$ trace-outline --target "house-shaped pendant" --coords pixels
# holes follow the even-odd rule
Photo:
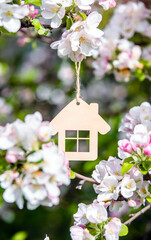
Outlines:
[[[98,132],[104,135],[110,130],[110,126],[103,119],[98,113],[98,104],[96,103],[87,104],[86,102],[81,99],[80,100],[78,105],[75,99],[68,104],[49,124],[53,127],[53,131],[52,135],[58,134],[58,145],[59,149],[64,151],[68,160],[81,161],[96,160],[98,156]],[[74,149],[70,149],[68,146],[72,145],[73,142]]]

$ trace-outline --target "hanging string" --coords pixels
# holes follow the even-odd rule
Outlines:
[[[80,72],[81,62],[79,62],[75,61],[76,76],[76,103],[79,104],[80,104]]]

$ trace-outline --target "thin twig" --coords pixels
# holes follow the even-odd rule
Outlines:
[[[151,208],[151,204],[148,205],[135,214],[133,215],[135,216],[133,216],[128,220],[125,222],[123,223],[126,225],[130,224],[132,222],[142,214],[143,214]]]
[[[49,44],[53,42],[55,39],[53,38],[46,37],[39,35],[35,35],[33,36],[31,35],[26,31],[22,29],[20,29],[20,33],[21,32],[26,36],[29,38],[34,39],[39,39],[44,42]]]
[[[98,185],[101,184],[97,182],[93,179],[85,176],[78,173],[74,172],[76,177],[83,180],[94,184]]]

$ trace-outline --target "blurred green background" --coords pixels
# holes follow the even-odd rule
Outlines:
[[[38,40],[28,44],[23,47],[19,47],[17,43],[17,38],[13,36],[0,36],[0,119],[1,125],[14,120],[17,118],[24,119],[25,115],[37,111],[42,113],[44,120],[50,120],[68,103],[75,97],[75,80],[74,65],[72,62],[59,59],[55,51],[50,49],[49,45]],[[111,130],[107,135],[103,136],[99,135],[99,158],[93,162],[74,162],[70,163],[71,168],[77,172],[85,175],[90,176],[96,165],[101,160],[106,159],[110,156],[117,156],[117,142],[120,137],[118,130],[121,120],[125,113],[132,107],[140,104],[144,101],[151,101],[151,85],[149,80],[145,80],[141,82],[137,79],[133,79],[128,83],[118,83],[113,76],[95,80],[91,66],[91,62],[88,58],[87,64],[83,61],[81,71],[81,94],[83,99],[89,103],[96,102],[99,104],[101,116],[111,125]],[[86,182],[81,190],[75,189],[80,180],[74,179],[68,188],[63,187],[59,206],[50,208],[40,207],[36,210],[30,211],[26,209],[20,210],[14,205],[4,203],[1,195],[0,198],[1,203],[0,208],[0,240],[22,240],[26,239],[33,240],[43,240],[46,234],[50,237],[50,240],[70,240],[69,228],[73,223],[73,215],[77,210],[78,202],[91,203],[96,197],[92,184]],[[139,239],[147,240],[151,238],[151,214],[148,212],[131,224],[129,235],[122,239],[128,240]],[[65,66],[70,69],[66,77],[61,77],[65,74],[59,70]],[[111,12],[110,10],[103,19],[107,22]],[[128,208],[124,212],[128,214]],[[123,219],[127,219],[126,214]]]

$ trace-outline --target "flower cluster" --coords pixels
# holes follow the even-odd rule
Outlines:
[[[133,107],[125,117],[122,122],[122,125],[119,130],[127,133],[127,138],[123,139],[118,142],[119,148],[118,154],[120,158],[125,159],[129,158],[129,163],[137,166],[143,171],[147,173],[151,168],[151,163],[150,165],[151,159],[151,105],[147,102],[145,102],[140,105],[141,106]]]
[[[135,32],[138,32],[146,36],[151,37],[151,33],[150,30],[151,26],[148,21],[150,17],[151,11],[145,7],[144,3],[140,1],[141,2],[136,3],[131,1],[126,4],[122,4],[118,5],[110,22],[106,28],[105,33],[108,37],[112,35],[113,36],[118,39],[122,37],[122,38],[129,39],[133,36]],[[112,33],[111,31],[112,28]]]
[[[114,72],[113,73],[117,81],[124,81],[126,82],[130,80],[130,75],[132,70],[133,71],[137,68],[141,69],[144,66],[140,62],[141,53],[142,53],[140,46],[136,45],[133,43],[125,39],[104,39],[102,45],[99,49],[100,53],[100,56],[93,62],[94,72],[95,75],[101,77],[106,73],[110,72]]]
[[[68,14],[68,18],[70,14],[70,10],[76,16],[77,11],[81,10],[84,11],[91,10],[91,6],[95,3],[98,2],[100,6],[101,6],[106,10],[115,6],[116,2],[113,0],[99,0],[99,2],[95,0],[74,0],[76,1],[68,0],[42,0],[42,4],[38,3],[41,5],[41,14],[43,18],[44,19],[48,21],[50,20],[50,26],[53,28],[57,28],[62,24],[63,20],[66,15],[67,12]],[[28,4],[23,1],[22,0],[20,4],[15,3],[15,5],[12,0],[0,0],[0,27],[3,27],[9,32],[15,33],[20,29],[21,25],[21,19],[24,19],[25,16],[28,16],[28,20],[32,22],[32,21],[38,13],[40,9],[35,9],[35,6],[33,5]],[[37,2],[32,1],[32,3],[37,5]],[[79,10],[74,10],[77,9]]]
[[[125,116],[122,121],[122,123],[119,129],[119,131],[124,132],[129,139],[132,134],[133,134],[135,126],[138,126],[136,125],[140,124],[144,125],[147,129],[149,131],[151,131],[151,107],[150,103],[146,102],[143,102],[140,106],[136,106],[130,109],[130,110]]]
[[[101,44],[102,42],[102,38],[103,32],[97,28],[102,18],[102,17],[98,12],[94,11],[89,15],[85,21],[78,21],[73,24],[70,29],[65,31],[62,36],[62,39],[51,44],[52,49],[58,49],[58,55],[61,57],[67,57],[71,58],[72,61],[76,61],[80,62],[87,56],[92,56],[93,52],[93,50],[97,49]]]
[[[24,6],[20,6],[16,4],[9,4],[13,1],[9,0],[1,0],[0,3],[0,27],[4,27],[8,32],[12,32],[14,33],[16,32],[20,29],[21,25],[21,21],[19,21],[29,14],[29,9]]]
[[[120,219],[116,218],[108,218],[108,216],[105,204],[96,202],[91,203],[93,204],[86,205],[82,203],[79,204],[77,213],[75,214],[74,215],[75,225],[70,228],[71,236],[72,240],[85,240],[89,239],[90,240],[99,239],[103,236],[104,236],[106,240],[115,239],[113,240],[118,240],[122,225]],[[112,239],[111,237],[112,234]]]
[[[121,81],[128,82],[133,74],[140,78],[142,81],[145,77],[145,74],[143,74],[143,66],[142,58],[146,60],[150,60],[148,49],[151,46],[143,48],[141,47],[143,46],[135,45],[135,40],[131,37],[135,37],[136,33],[144,36],[148,38],[151,38],[150,32],[151,26],[148,20],[151,15],[151,11],[145,7],[145,5],[141,2],[136,3],[132,2],[128,2],[127,4],[119,4],[115,10],[113,16],[110,20],[110,22],[104,30],[104,35],[105,39],[98,52],[93,56],[97,59],[93,62],[94,72],[95,76],[103,77],[107,73],[113,73],[117,81]],[[137,68],[139,73],[137,75]],[[147,56],[145,55],[147,50]]]
[[[57,205],[59,202],[60,191],[59,187],[63,184],[67,185],[70,184],[68,162],[65,157],[63,152],[58,151],[57,146],[52,142],[50,142],[51,138],[52,127],[50,126],[49,122],[42,121],[41,113],[37,112],[31,115],[27,115],[24,122],[19,119],[12,123],[0,128],[0,153],[4,163],[4,167],[3,172],[0,176],[0,185],[4,190],[3,197],[6,202],[11,203],[15,202],[21,210],[24,205],[24,198],[27,202],[27,209],[34,209],[41,205],[48,206]]]
[[[94,185],[94,188],[97,194],[98,194],[97,199],[98,202],[105,202],[109,204],[110,205],[109,207],[110,211],[118,211],[123,205],[123,201],[127,202],[129,206],[136,208],[140,207],[145,202],[145,198],[149,196],[150,195],[149,188],[150,183],[148,181],[144,181],[143,179],[143,175],[137,168],[133,167],[128,171],[124,174],[122,176],[123,160],[111,157],[106,161],[101,161],[96,167],[92,175],[92,177],[99,183]]]
[[[97,1],[93,0],[74,0],[76,1],[68,0],[65,1],[61,0],[48,0],[42,0],[42,4],[41,8],[42,12],[41,13],[44,19],[52,20],[50,24],[52,28],[58,28],[61,24],[64,17],[66,13],[70,9],[73,11],[77,6],[78,8],[78,10],[91,10],[91,5],[95,3]],[[99,5],[100,5],[106,10],[110,8],[115,7],[116,3],[114,0],[99,0]]]

